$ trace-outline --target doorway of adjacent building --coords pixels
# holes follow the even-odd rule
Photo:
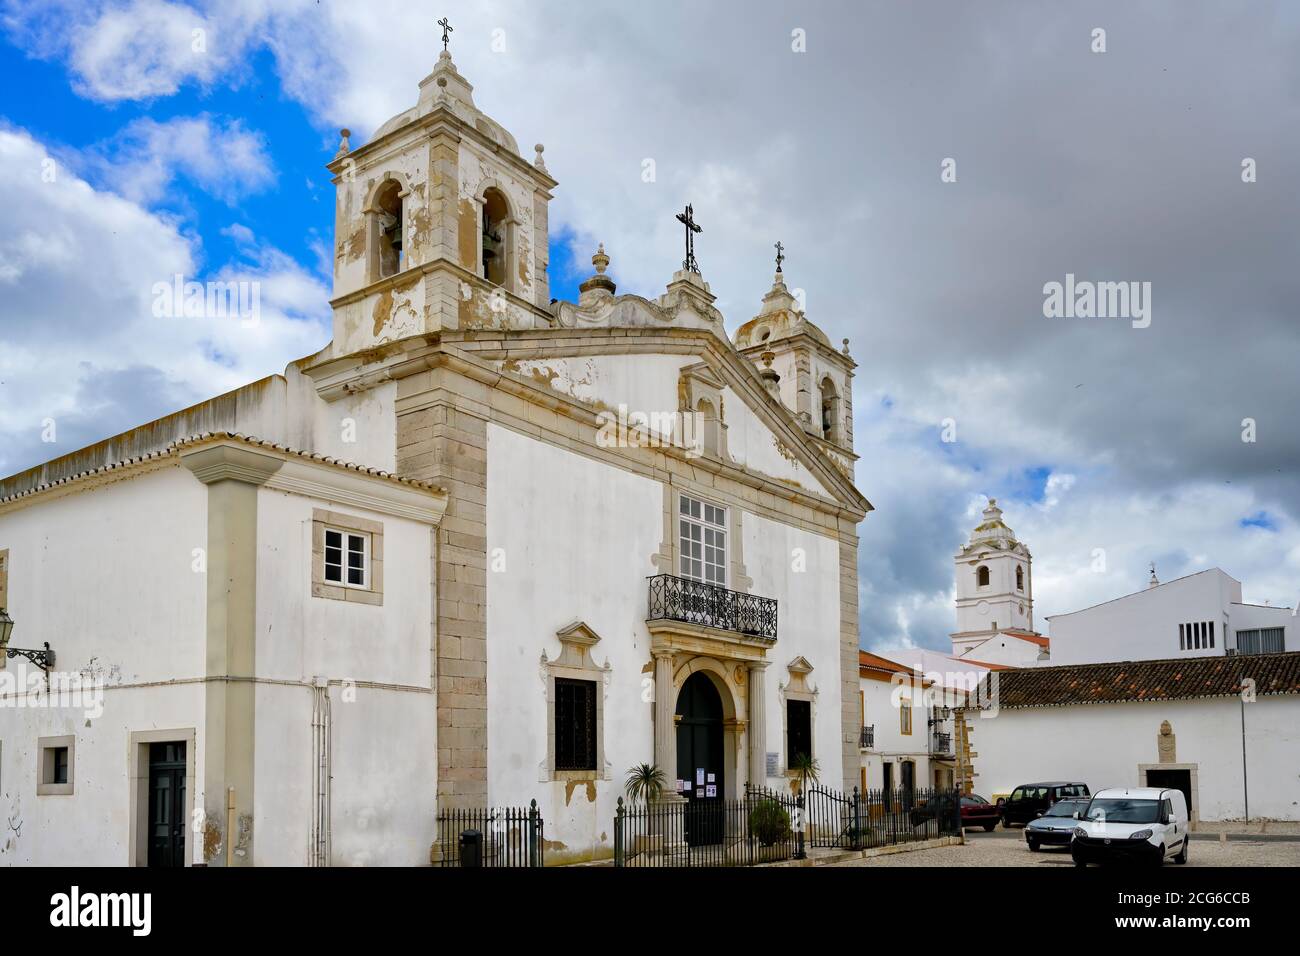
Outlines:
[[[1189,819],[1193,819],[1193,812],[1192,773],[1190,769],[1149,769],[1145,769],[1146,786],[1180,790],[1184,795],[1189,815]]]
[[[186,743],[182,741],[149,743],[148,800],[148,865],[152,867],[180,867],[185,865],[186,807]]]
[[[690,783],[683,795],[690,801],[685,809],[685,839],[689,845],[707,845],[721,842],[725,836],[723,802],[725,783],[722,700],[717,688],[706,674],[697,671],[684,682],[677,700],[677,777]]]

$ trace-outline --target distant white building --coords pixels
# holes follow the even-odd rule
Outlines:
[[[1052,664],[1074,664],[1281,652],[1297,649],[1297,619],[1290,608],[1242,603],[1242,584],[1217,567],[1160,584],[1153,576],[1147,589],[1078,611],[1050,616]]]

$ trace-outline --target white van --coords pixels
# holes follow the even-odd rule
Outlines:
[[[1102,790],[1093,795],[1086,809],[1076,814],[1079,819],[1070,843],[1071,853],[1076,866],[1126,859],[1143,861],[1160,865],[1171,855],[1179,865],[1188,862],[1189,818],[1185,796],[1180,790],[1159,788],[1114,788]]]

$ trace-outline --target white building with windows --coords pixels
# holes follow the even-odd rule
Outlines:
[[[859,738],[860,759],[858,785],[861,791],[889,790],[953,786],[955,779],[953,720],[949,705],[955,701],[954,695],[946,695],[933,678],[912,667],[863,650],[859,655],[859,711],[861,727]]]
[[[13,623],[0,700],[0,864],[309,865],[427,863],[442,810],[539,803],[549,864],[608,856],[626,770],[645,761],[663,770],[675,801],[734,799],[749,785],[788,788],[800,752],[817,759],[823,784],[850,788],[860,780],[856,529],[871,507],[855,486],[851,398],[854,361],[801,312],[779,268],[757,314],[729,338],[709,287],[691,260],[656,299],[618,294],[603,247],[576,303],[550,300],[547,207],[556,184],[541,155],[524,159],[514,138],[475,105],[471,87],[444,51],[411,107],[355,148],[346,138],[330,165],[336,188],[332,341],[273,376],[0,481],[0,603]]]
[[[1049,617],[1053,664],[1078,664],[1114,661],[1284,652],[1297,649],[1297,619],[1291,607],[1243,603],[1242,584],[1217,567],[1160,584],[1153,574],[1148,588],[1083,610]]]

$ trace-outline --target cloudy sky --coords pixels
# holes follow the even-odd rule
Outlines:
[[[551,208],[553,293],[572,299],[597,240],[605,242],[621,291],[658,295],[681,259],[675,211],[690,200],[704,226],[698,257],[732,329],[754,314],[771,278],[771,242],[784,241],[788,283],[805,291],[808,314],[859,361],[854,399],[859,485],[877,509],[862,526],[863,645],[945,647],[953,622],[952,556],[991,494],[1034,554],[1037,620],[1141,588],[1153,560],[1163,580],[1217,565],[1244,582],[1246,600],[1293,606],[1300,591],[1300,268],[1300,6],[1277,3],[714,2],[708,3],[305,2],[124,0],[116,3],[0,1],[0,460],[5,475],[277,370],[326,343],[332,203],[327,163],[345,125],[358,141],[412,103],[440,48],[436,18],[451,17],[453,54],[483,107],[528,147],[540,141],[559,188]],[[262,323],[159,322],[150,312],[152,284],[174,275],[262,280]],[[1044,284],[1077,280],[1150,283],[1150,326],[1119,318],[1044,317]]]

